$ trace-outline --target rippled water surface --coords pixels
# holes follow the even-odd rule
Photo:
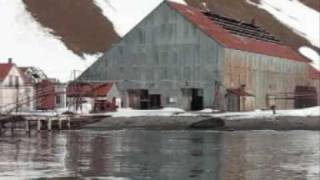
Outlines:
[[[229,132],[203,131],[159,131],[137,130],[105,131],[83,130],[80,131],[70,131],[33,134],[29,137],[22,134],[13,137],[9,134],[0,137],[0,179],[35,179],[65,177],[72,179],[143,180],[148,179],[165,180],[208,179],[213,180],[217,179],[236,180],[246,179],[251,180],[277,179],[286,180],[305,179],[320,180],[320,131],[289,131],[285,132],[269,131],[251,131]]]

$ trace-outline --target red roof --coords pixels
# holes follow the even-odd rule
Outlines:
[[[320,80],[320,71],[316,69],[312,66],[310,64],[309,69],[309,75],[311,79],[315,79]]]
[[[109,92],[111,89],[113,84],[111,83],[78,83],[80,84],[72,83],[74,84],[70,84],[67,88],[67,96],[72,97],[80,96],[85,97],[106,97]]]
[[[208,18],[201,10],[193,7],[173,2],[168,2],[169,6],[175,9],[192,23],[200,29],[210,37],[222,45],[227,48],[235,49],[262,54],[289,59],[292,60],[307,62],[311,62],[306,59],[296,52],[288,47],[284,45],[273,43],[246,37],[241,36],[237,36],[230,33],[221,26],[217,24],[213,21]]]
[[[4,80],[10,71],[13,66],[15,65],[10,63],[1,64],[0,62],[0,81]]]

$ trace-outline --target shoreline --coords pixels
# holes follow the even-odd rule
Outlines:
[[[101,129],[110,130],[131,129],[135,129],[139,128],[144,129],[173,130],[203,129],[214,130],[230,131],[237,130],[320,130],[320,116],[311,116],[307,117],[293,116],[274,116],[250,118],[240,117],[216,117],[208,116],[202,115],[204,116],[148,116],[126,117],[110,117],[104,118],[97,122],[90,124],[85,125],[80,129]]]

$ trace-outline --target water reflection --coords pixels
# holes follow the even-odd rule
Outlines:
[[[0,137],[0,179],[12,178],[12,177],[29,179],[45,177],[75,177],[79,179],[85,179],[89,177],[94,177],[104,179],[115,179],[119,178],[136,180],[153,179],[165,180],[170,179],[176,180],[195,179],[225,179],[229,180],[254,179],[303,179],[318,180],[320,176],[320,132],[312,131],[297,131],[281,132],[271,131],[227,132],[203,131],[157,131],[135,130],[111,131],[77,131],[53,133],[44,133],[34,134],[27,138],[22,134],[15,137],[6,136]]]

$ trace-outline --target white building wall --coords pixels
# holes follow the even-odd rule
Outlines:
[[[10,111],[16,111],[16,107],[18,103],[18,111],[29,111],[34,109],[34,102],[32,102],[32,99],[34,99],[34,90],[32,86],[26,85],[25,86],[24,80],[18,69],[14,66],[9,72],[7,76],[0,84],[0,113],[4,113]]]

